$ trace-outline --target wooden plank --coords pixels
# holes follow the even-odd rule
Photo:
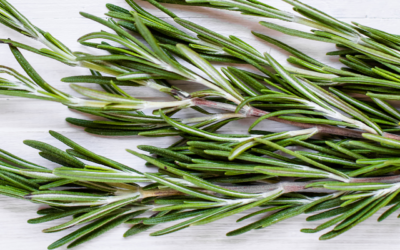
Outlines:
[[[180,247],[197,250],[204,249],[212,250],[259,249],[303,249],[350,250],[398,249],[400,228],[394,215],[380,224],[376,222],[377,214],[359,226],[339,238],[326,242],[317,241],[319,235],[299,233],[301,228],[315,227],[318,223],[307,223],[303,215],[266,229],[256,231],[240,236],[231,238],[224,236],[226,232],[245,224],[245,222],[236,225],[235,221],[240,215],[200,227],[194,227],[174,234],[161,237],[151,237],[145,233],[126,239],[121,237],[128,228],[125,224],[78,249],[131,249],[171,250]],[[65,123],[65,117],[84,118],[82,114],[71,111],[59,104],[11,97],[0,97],[0,128],[1,148],[21,156],[36,163],[52,167],[57,166],[40,157],[35,150],[24,145],[22,141],[26,139],[40,140],[65,149],[62,144],[50,136],[47,131],[51,129],[62,133],[95,152],[117,160],[141,170],[154,171],[145,167],[142,161],[125,152],[126,148],[134,149],[137,145],[146,144],[161,146],[168,146],[176,138],[149,138],[127,137],[113,138],[89,135],[80,128]],[[100,30],[101,26],[80,16],[77,12],[84,11],[101,16],[107,9],[103,6],[109,2],[129,8],[124,0],[76,0],[64,1],[42,0],[9,0],[39,27],[50,32],[70,47],[73,51],[98,52],[84,48],[76,42],[79,37],[90,32]],[[270,53],[282,63],[288,55],[268,45],[251,35],[250,30],[262,32],[281,40],[318,59],[333,66],[339,66],[335,57],[327,57],[323,54],[336,48],[332,45],[286,36],[259,26],[258,21],[267,19],[242,16],[238,13],[200,8],[195,9],[181,6],[167,5],[181,17],[209,27],[224,35],[235,35],[247,41],[261,51]],[[0,195],[1,249],[26,249],[35,250],[44,249],[50,244],[73,230],[45,235],[40,230],[55,225],[65,220],[36,225],[28,225],[26,221],[37,216],[34,211],[40,206]],[[355,21],[392,32],[396,32],[400,23],[398,10],[400,3],[395,0],[378,1],[372,0],[349,0],[345,1],[329,0],[308,0],[304,2],[327,12],[345,21]],[[86,69],[70,67],[30,53],[24,52],[27,58],[48,82],[68,93],[73,93],[66,83],[60,82],[60,78],[74,75],[89,74]],[[150,98],[168,98],[161,94],[144,88],[124,88],[135,96]],[[20,69],[6,46],[0,46],[0,65],[5,65]],[[1,26],[0,36],[31,44],[31,40]],[[224,128],[223,132],[234,133],[245,132],[245,128],[254,120],[245,120]],[[292,129],[288,126],[265,120],[258,128],[279,131]],[[172,23],[171,19],[145,2],[139,2],[152,13]],[[290,11],[290,6],[282,1],[269,0],[265,3]],[[307,29],[298,25],[271,20],[288,27]],[[202,87],[181,83],[180,87],[190,90]]]

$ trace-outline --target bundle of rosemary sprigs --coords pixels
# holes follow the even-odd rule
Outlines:
[[[232,236],[263,228],[303,213],[317,213],[308,217],[308,221],[329,219],[314,229],[302,229],[307,234],[334,227],[319,238],[325,240],[338,236],[370,217],[380,209],[389,206],[379,219],[383,220],[400,208],[400,134],[400,112],[386,100],[400,100],[400,36],[357,24],[347,24],[298,1],[286,0],[300,16],[279,10],[256,0],[170,0],[161,2],[217,8],[307,25],[313,28],[312,34],[261,21],[262,25],[294,36],[336,44],[340,49],[327,54],[341,56],[340,60],[346,67],[338,69],[326,65],[287,45],[264,34],[253,33],[258,37],[291,53],[288,61],[298,67],[283,66],[267,53],[262,53],[235,36],[225,37],[197,24],[181,19],[157,1],[149,0],[152,5],[169,15],[175,21],[173,25],[149,13],[132,0],[127,0],[130,10],[108,3],[107,20],[84,12],[80,15],[105,26],[110,30],[90,33],[78,39],[81,44],[104,51],[98,55],[72,51],[60,41],[34,25],[5,0],[0,0],[0,22],[45,46],[40,49],[9,39],[0,39],[0,43],[7,44],[27,76],[5,66],[0,66],[0,72],[7,78],[0,78],[0,94],[59,102],[72,109],[99,117],[95,120],[67,118],[69,123],[83,127],[88,133],[111,136],[126,136],[135,135],[153,137],[175,136],[181,138],[167,149],[144,145],[138,148],[151,154],[142,154],[128,148],[128,152],[158,168],[158,172],[140,172],[131,167],[97,154],[54,131],[49,133],[70,148],[64,151],[44,142],[28,140],[24,144],[39,150],[42,157],[60,165],[53,170],[25,160],[0,149],[0,193],[6,195],[50,206],[38,211],[39,216],[28,223],[42,223],[71,216],[72,220],[44,230],[47,234],[73,227],[77,229],[49,246],[54,249],[66,244],[73,248],[123,223],[133,225],[123,236],[131,236],[163,223],[173,223],[150,234],[156,236],[172,233],[190,226],[204,225],[235,214],[247,212],[238,222],[252,218],[251,223],[243,223],[227,235]],[[81,97],[64,93],[45,81],[26,60],[20,50],[25,50],[53,59],[70,66],[88,68],[92,74],[64,78]],[[160,102],[143,100],[128,94],[121,86],[148,87],[164,93],[170,97],[170,101]],[[248,129],[249,134],[224,134],[216,132],[228,123],[251,117],[259,117]],[[267,129],[255,130],[265,118],[300,128],[296,130],[274,133]],[[205,89],[189,93],[175,86],[176,80],[202,85]],[[81,86],[76,83],[92,83],[100,86],[102,91]],[[191,108],[194,114],[190,117],[179,117],[179,112]],[[231,63],[229,67],[218,69],[213,66],[213,62]],[[241,64],[251,65],[258,73],[242,69]]]

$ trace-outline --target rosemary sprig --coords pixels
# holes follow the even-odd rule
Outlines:
[[[79,39],[83,42],[95,38],[102,38],[118,42],[127,47],[130,51],[125,51],[126,55],[93,56],[79,54],[76,60],[80,62],[107,61],[108,66],[111,61],[132,60],[148,66],[169,72],[178,76],[193,80],[210,88],[209,92],[192,93],[192,99],[187,95],[179,97],[180,101],[160,103],[147,102],[130,96],[123,92],[110,80],[110,84],[114,93],[104,93],[75,85],[71,86],[79,93],[102,102],[92,102],[87,105],[81,103],[77,105],[67,104],[71,106],[85,109],[93,107],[111,110],[134,110],[148,108],[157,109],[162,108],[169,112],[175,112],[188,107],[208,106],[225,109],[230,107],[216,103],[206,102],[193,96],[216,95],[244,107],[243,112],[245,116],[260,116],[267,114],[248,105],[251,98],[244,101],[246,95],[241,94],[240,90],[247,90],[257,101],[278,102],[288,103],[293,102],[300,102],[301,106],[296,106],[318,111],[322,111],[321,115],[341,120],[341,123],[319,118],[285,117],[268,117],[282,122],[303,127],[313,127],[308,122],[331,125],[342,125],[358,128],[368,132],[382,134],[382,131],[375,122],[360,111],[334,96],[329,94],[306,80],[291,75],[267,54],[266,59],[244,42],[233,37],[229,39],[216,35],[210,31],[188,22],[176,18],[177,22],[196,31],[208,40],[237,52],[237,53],[250,52],[252,60],[272,65],[282,78],[281,80],[267,71],[263,71],[275,81],[282,86],[279,88],[290,94],[286,95],[272,90],[270,95],[257,95],[250,87],[259,86],[254,78],[248,86],[243,82],[243,71],[233,70],[223,71],[228,75],[229,80],[222,75],[203,58],[184,45],[178,44],[176,48],[189,60],[206,74],[212,81],[207,80],[190,71],[178,63],[162,50],[158,43],[141,20],[140,16],[136,12],[131,15],[138,32],[145,39],[152,49],[151,51],[131,35],[129,35],[116,23],[111,20],[109,22],[88,14],[83,15],[114,29],[118,35],[105,32],[89,34]],[[107,135],[138,134],[137,130],[131,129],[127,126],[94,125],[90,122],[74,120],[75,124],[86,124],[90,132],[101,133],[101,128],[116,128],[102,133]],[[141,85],[146,77],[150,80],[154,80],[158,76],[139,73],[135,72],[118,75],[115,81],[130,80],[131,76],[135,78],[135,83]],[[97,76],[83,77],[68,78],[67,81],[79,82],[94,82],[104,84],[110,79]],[[352,135],[352,133],[341,129],[319,126],[319,131],[343,135]],[[358,120],[350,118],[333,109],[330,105],[335,106]],[[251,75],[245,74],[245,81],[252,79]],[[13,50],[18,51],[13,47],[21,45],[12,43]],[[25,65],[25,71],[29,71],[31,67]],[[20,59],[20,63],[27,64],[25,60]],[[166,73],[160,77],[168,79]],[[117,49],[121,52],[127,49]],[[16,58],[22,58],[19,53]],[[236,72],[241,72],[238,78]],[[37,73],[33,78],[38,79]],[[264,93],[269,88],[265,88]],[[329,102],[322,101],[321,98]],[[124,130],[130,130],[125,133]]]
[[[229,143],[216,144],[212,141],[187,141],[183,146],[164,149],[151,146],[138,146],[143,150],[150,152],[154,157],[131,150],[127,151],[159,168],[159,173],[144,173],[93,152],[56,132],[50,131],[52,136],[71,148],[64,151],[42,142],[28,140],[24,143],[39,150],[42,156],[61,165],[52,171],[34,164],[3,151],[0,162],[1,174],[0,192],[5,195],[51,206],[39,211],[41,217],[29,220],[32,224],[42,223],[74,215],[71,220],[44,230],[44,232],[56,232],[85,223],[87,224],[50,245],[51,250],[66,244],[73,247],[90,240],[124,222],[134,226],[125,233],[125,237],[141,232],[162,223],[185,219],[185,221],[157,231],[150,235],[157,236],[174,232],[190,226],[203,225],[257,207],[261,207],[258,211],[243,217],[238,222],[259,214],[267,214],[262,219],[230,232],[228,236],[238,235],[260,227],[266,227],[300,214],[328,210],[312,216],[308,220],[312,221],[337,215],[339,216],[322,224],[315,229],[302,229],[307,233],[316,232],[336,224],[333,231],[323,235],[320,239],[327,239],[338,236],[372,215],[380,208],[394,204],[380,219],[384,219],[398,207],[400,186],[400,177],[394,173],[399,167],[400,159],[386,154],[394,147],[400,148],[398,141],[371,134],[364,135],[377,158],[370,160],[363,153],[357,160],[343,160],[329,154],[304,154],[300,151],[288,150],[287,146],[302,141],[311,145],[318,145],[317,141],[300,135],[286,140],[279,137],[276,142],[272,142],[272,135],[259,139],[254,151],[242,154],[232,160],[228,160],[229,151],[234,151],[235,144]],[[334,144],[352,151],[364,142],[326,140],[330,147]],[[280,153],[295,156],[296,163],[277,158],[273,159],[259,156]],[[270,178],[280,178],[277,184],[265,184]],[[293,178],[307,178],[308,181],[293,182]],[[144,187],[137,186],[139,182],[149,184]],[[211,160],[206,155],[219,156]],[[241,179],[243,185],[235,185]],[[139,215],[150,216],[135,219]]]

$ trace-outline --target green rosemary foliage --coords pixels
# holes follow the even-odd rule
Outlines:
[[[238,11],[242,13],[304,24],[313,28],[313,33],[302,32],[262,21],[263,26],[294,36],[336,44],[342,50],[329,54],[343,56],[340,60],[347,68],[339,69],[328,66],[281,42],[262,34],[253,33],[258,37],[291,53],[288,61],[300,67],[284,67],[267,53],[262,53],[235,36],[225,37],[197,24],[182,19],[155,1],[148,1],[173,18],[176,23],[196,33],[196,37],[150,14],[133,1],[127,0],[133,11],[108,3],[108,20],[85,13],[80,14],[113,30],[88,33],[77,40],[83,45],[107,51],[108,55],[94,55],[72,51],[51,35],[35,26],[5,0],[0,0],[0,23],[44,44],[46,48],[38,49],[7,39],[0,40],[9,46],[14,56],[29,77],[3,66],[0,71],[13,79],[0,78],[0,94],[47,100],[61,103],[72,109],[107,119],[91,120],[67,118],[68,123],[84,127],[89,133],[112,136],[137,135],[153,137],[180,136],[181,140],[167,148],[142,145],[137,148],[151,155],[128,149],[129,153],[146,161],[146,165],[156,167],[159,172],[143,172],[93,152],[57,132],[49,131],[52,136],[70,148],[62,150],[44,142],[28,140],[24,144],[39,150],[40,156],[60,166],[52,170],[30,162],[0,149],[0,194],[50,206],[37,213],[43,216],[27,221],[36,224],[72,216],[71,220],[43,230],[46,234],[84,225],[51,244],[49,250],[65,245],[74,247],[92,239],[123,223],[133,225],[123,236],[132,236],[166,222],[176,222],[171,226],[161,228],[150,235],[159,236],[182,230],[190,226],[199,226],[241,213],[247,213],[236,222],[241,222],[257,215],[263,216],[228,233],[232,236],[263,228],[304,213],[315,213],[306,220],[311,221],[330,218],[313,229],[302,229],[306,233],[315,233],[333,226],[333,230],[319,237],[324,240],[338,236],[370,217],[381,208],[391,206],[378,220],[383,220],[400,208],[399,136],[387,132],[398,132],[399,112],[385,100],[400,100],[399,40],[398,36],[358,24],[347,24],[298,1],[286,0],[301,16],[296,16],[254,0],[210,1],[166,1],[170,3],[197,5]],[[83,98],[66,94],[49,85],[25,59],[19,49],[27,50],[59,61],[67,65],[91,69],[91,75],[64,78]],[[130,95],[119,86],[146,86],[172,96],[174,100],[163,102],[144,101]],[[247,134],[222,134],[215,132],[230,122],[248,117],[258,117]],[[301,127],[302,129],[278,133],[253,129],[265,118]],[[202,85],[208,89],[189,93],[170,84],[174,80],[182,80]],[[232,66],[218,70],[209,61],[249,64],[261,72],[257,74]],[[202,116],[177,118],[172,116],[188,107],[203,114]],[[91,83],[100,85],[104,91],[83,87],[76,83]],[[359,100],[354,93],[370,97],[370,102]],[[311,139],[317,133],[329,134],[321,140]],[[177,58],[184,60],[201,73],[196,73]],[[101,43],[93,43],[92,39],[102,39]]]
[[[336,225],[332,232],[322,235],[321,240],[336,237],[371,216],[382,207],[393,205],[379,220],[380,222],[399,207],[400,177],[395,173],[400,167],[400,159],[387,154],[400,147],[398,141],[372,134],[362,135],[368,140],[356,141],[325,140],[325,146],[319,146],[320,142],[310,138],[314,131],[305,130],[290,136],[289,142],[285,133],[270,133],[266,135],[257,135],[250,151],[240,153],[234,158],[229,157],[237,150],[238,140],[246,142],[247,138],[243,136],[222,136],[191,131],[203,140],[187,140],[181,147],[160,148],[152,146],[137,147],[152,154],[148,155],[131,150],[127,151],[159,169],[158,173],[142,172],[95,153],[54,131],[50,131],[50,135],[70,147],[64,151],[43,142],[28,140],[24,143],[40,151],[40,155],[60,165],[53,170],[31,163],[3,150],[0,156],[0,192],[5,195],[47,205],[47,209],[38,211],[43,216],[27,221],[33,225],[72,216],[71,220],[44,230],[44,232],[56,232],[83,224],[83,226],[50,245],[48,249],[54,249],[66,244],[73,247],[92,239],[123,223],[134,225],[124,234],[125,238],[166,222],[181,221],[150,234],[154,236],[164,235],[192,226],[202,225],[243,212],[248,214],[237,222],[263,213],[263,218],[228,233],[232,236],[268,226],[303,213],[319,212],[309,217],[310,221],[337,216],[314,229],[302,229],[309,234]],[[314,153],[286,148],[301,142],[309,148],[313,145]],[[338,149],[348,155],[357,154],[358,158],[344,160],[330,153]],[[353,152],[360,147],[368,148],[369,152]],[[172,119],[162,115],[166,122],[171,123]],[[249,209],[258,207],[258,211],[249,213]],[[295,158],[279,157],[282,153]],[[375,159],[370,159],[370,151],[374,153]],[[147,183],[142,188],[138,183]],[[183,125],[175,121],[174,126]]]
[[[85,100],[63,94],[47,84],[33,69],[18,50],[17,47],[39,53],[39,50],[6,39],[2,42],[9,44],[15,56],[28,74],[37,85],[32,87],[30,82],[15,83],[5,82],[2,94],[15,95],[57,101],[80,111],[111,119],[109,122],[66,119],[73,124],[85,127],[88,132],[103,135],[133,135],[158,136],[181,135],[183,132],[176,132],[165,123],[153,124],[157,117],[144,117],[136,110],[149,109],[158,114],[158,108],[170,116],[183,109],[190,107],[203,113],[207,113],[201,107],[240,111],[240,114],[225,114],[182,120],[186,125],[195,123],[194,128],[203,127],[212,122],[226,122],[250,116],[262,116],[262,119],[272,119],[288,124],[311,128],[315,124],[321,124],[319,132],[343,135],[350,133],[340,128],[331,128],[329,125],[360,129],[367,132],[384,135],[379,123],[396,125],[370,117],[361,111],[358,106],[338,98],[311,81],[321,77],[325,80],[331,80],[333,76],[320,69],[319,73],[297,69],[284,68],[267,54],[263,55],[245,42],[233,36],[226,38],[196,24],[180,19],[153,0],[154,5],[174,17],[177,23],[197,33],[199,38],[194,38],[173,26],[151,15],[132,1],[127,1],[135,10],[131,11],[112,5],[107,5],[111,17],[121,19],[122,23],[113,19],[105,20],[86,13],[81,13],[84,17],[100,23],[114,30],[116,34],[102,31],[88,34],[79,39],[81,44],[109,51],[110,55],[96,56],[77,52],[68,54],[71,63],[115,76],[103,76],[93,71],[92,76],[65,77],[64,81],[74,83],[82,82],[100,84],[105,91],[99,91],[73,84],[71,86],[75,91],[93,100]],[[203,57],[190,48],[198,47],[211,53],[239,58],[261,70],[265,76],[254,75],[236,68],[221,69],[225,76],[218,71]],[[179,100],[166,102],[151,102],[132,97],[117,85],[146,86],[171,94]],[[161,46],[163,39],[157,39],[157,33],[166,34],[187,43],[175,42],[174,47],[176,52],[206,74],[207,78],[196,74],[178,62]],[[175,80],[182,79],[202,84],[210,89],[190,94],[167,86],[159,80]],[[5,0],[3,12],[7,13],[6,24],[28,29],[40,30],[31,24]],[[55,50],[68,49],[54,38],[43,38],[37,35],[37,39]],[[299,116],[289,112],[268,114],[269,107],[283,108],[285,104],[295,108],[303,115]],[[385,112],[389,112],[390,116],[379,110],[380,117],[395,117],[389,119],[396,120],[398,115],[382,100],[374,98],[380,100],[379,105]],[[90,40],[99,38],[108,41],[113,41],[124,47],[113,46],[105,42],[95,46]],[[128,26],[146,41],[150,49],[124,29]],[[266,70],[261,65],[271,65],[280,77]],[[220,101],[212,101],[210,97],[219,97]],[[266,85],[259,82],[260,78],[266,81]],[[257,107],[267,108],[266,111],[255,108]],[[324,117],[329,117],[340,121],[329,120]],[[338,112],[336,108],[346,113]],[[30,36],[34,37],[33,30]],[[309,109],[316,111],[310,113]]]

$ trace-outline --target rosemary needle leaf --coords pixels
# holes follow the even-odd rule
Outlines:
[[[338,164],[354,168],[358,168],[362,167],[362,165],[356,164],[356,162],[329,155],[323,154],[317,154],[309,152],[301,151],[295,151],[297,152],[308,157],[309,158],[313,159],[313,160],[325,162]]]
[[[317,232],[327,228],[351,216],[370,204],[371,203],[376,199],[375,197],[371,197],[359,202],[353,206],[352,206],[348,209],[344,209],[340,211],[338,210],[335,211],[337,215],[337,213],[341,213],[345,211],[347,211],[346,212],[339,216],[320,225],[315,229],[313,230],[303,229],[302,232],[311,233]],[[332,213],[328,214],[324,215],[324,219],[327,216],[325,215],[332,216]]]
[[[145,231],[155,226],[153,225],[145,225],[141,223],[133,226],[128,230],[124,233],[124,237],[128,237]]]
[[[330,209],[341,205],[343,202],[343,200],[341,200],[341,197],[339,197],[321,203],[305,211],[306,214],[311,213],[317,212],[317,211]]]
[[[382,197],[373,203],[368,206],[363,212],[356,215],[352,218],[350,218],[352,219],[345,221],[349,223],[343,223],[341,227],[340,224],[336,227],[335,227],[334,231],[329,232],[325,234],[320,237],[320,240],[323,240],[330,239],[339,235],[347,231],[363,221],[370,217],[376,212],[380,209],[385,206],[397,195],[400,190],[396,190],[396,191],[386,197]]]
[[[50,207],[48,208],[39,209],[37,212],[38,215],[47,215],[53,213],[57,213],[62,211],[66,211],[69,209],[65,208]]]
[[[85,234],[80,233],[84,235],[82,236],[73,242],[69,245],[68,244],[68,248],[72,248],[91,240],[97,237],[118,226],[124,223],[128,220],[142,213],[142,211],[137,211],[139,212],[134,212],[126,214],[121,215],[115,218],[115,216],[114,216],[107,220],[108,219],[102,219],[102,223],[95,224],[99,224],[101,225],[96,227],[98,228],[87,230],[92,232],[90,232]]]
[[[274,224],[278,222],[295,216],[301,214],[308,209],[325,201],[333,198],[333,195],[328,195],[304,205],[301,206],[291,207],[284,209],[255,222],[243,227],[227,233],[227,236],[234,236],[245,233],[253,229],[255,229],[261,227],[266,227]]]
[[[44,158],[48,160],[63,166],[70,167],[71,167],[73,168],[77,166],[75,165],[64,158],[57,155],[45,152],[39,152],[39,155]]]
[[[382,214],[378,219],[378,222],[380,222],[387,218],[388,217],[393,213],[399,209],[400,207],[400,202],[398,202],[398,203],[394,205],[389,209]]]
[[[330,172],[345,179],[345,180],[349,178],[347,175],[339,171],[317,162],[305,156],[285,148],[277,144],[267,140],[255,138],[259,142],[275,148],[276,149],[294,156],[302,160],[319,168]]]
[[[67,178],[69,179],[83,181],[103,182],[118,183],[131,183],[143,181],[147,180],[142,174],[130,173],[118,171],[104,171],[85,169],[81,170],[71,168],[62,167],[54,169],[53,173],[58,177]]]
[[[42,142],[31,140],[25,140],[24,143],[25,144],[29,146],[39,150],[43,152],[47,152],[54,155],[58,156],[64,159],[72,165],[79,168],[83,168],[85,165],[84,163],[74,157],[63,151],[48,144]]]
[[[194,223],[205,219],[210,217],[214,215],[217,215],[231,209],[237,205],[238,204],[233,204],[225,206],[224,206],[220,208],[211,209],[208,211],[192,219],[185,221],[173,226],[154,232],[149,235],[153,236],[159,236],[178,231],[187,227]]]
[[[195,136],[203,137],[209,139],[217,141],[222,141],[233,142],[244,141],[246,137],[241,138],[237,138],[226,135],[212,133],[192,127],[179,122],[170,118],[164,114],[165,113],[160,112],[161,115],[166,122],[177,129]],[[250,138],[252,137],[248,137],[246,138]]]
[[[263,193],[259,200],[251,203],[247,204],[236,203],[232,210],[214,215],[210,217],[192,224],[194,225],[202,225],[207,224],[220,219],[239,213],[255,207],[274,199],[280,196],[283,192],[283,191],[280,187],[276,189],[268,192]]]
[[[216,192],[224,195],[241,198],[253,198],[261,196],[259,194],[255,194],[240,192],[229,190],[213,184],[200,178],[194,176],[186,175],[183,178],[199,187]]]
[[[134,13],[133,15],[135,19],[135,24],[138,30],[154,51],[154,52],[158,57],[164,61],[173,65],[175,65],[175,61],[172,60],[159,46],[157,42],[150,32],[141,20],[141,19],[137,13]]]
[[[351,157],[355,159],[364,159],[368,157],[366,157],[361,155],[353,152],[339,145],[329,141],[324,142],[329,146],[338,151]]]
[[[61,179],[63,180],[58,180],[47,184],[45,185],[41,185],[39,188],[39,190],[46,190],[52,188],[58,187],[69,184],[76,182],[74,180],[70,180],[66,179],[66,180]]]
[[[5,185],[0,185],[0,194],[15,198],[21,199],[25,199],[24,197],[29,194],[29,191],[28,191],[24,189],[14,187],[8,186],[10,185],[4,186]]]
[[[169,187],[186,194],[201,198],[207,200],[218,202],[223,202],[224,200],[207,194],[184,187],[180,185],[167,180],[166,179],[156,175],[148,173],[145,173],[145,176],[159,183]]]
[[[140,175],[140,172],[122,164],[102,156],[96,154],[79,145],[66,137],[54,131],[50,131],[49,133],[55,138],[67,145],[79,153],[83,154],[89,157],[94,159],[99,162],[108,166],[114,167],[114,168],[122,170],[122,171],[139,173]]]
[[[290,205],[284,205],[286,206],[281,206],[271,207],[254,212],[240,218],[235,222],[240,222],[242,221],[250,218],[257,215],[262,214],[269,212],[272,212],[278,210],[284,209],[290,207]]]
[[[107,136],[135,136],[143,133],[141,130],[137,131],[122,130],[114,129],[103,129],[89,128],[85,128],[85,131],[91,134]],[[143,134],[143,136],[147,136],[149,135]]]
[[[192,161],[191,157],[189,157],[180,153],[172,151],[168,149],[165,149],[152,146],[143,145],[139,145],[138,148],[145,151],[162,156],[170,158],[174,160],[180,161],[188,163],[191,163]]]
[[[384,145],[387,145],[392,146],[396,148],[400,148],[400,142],[396,140],[387,138],[382,136],[372,134],[364,133],[363,132],[362,136],[367,139],[378,142]]]
[[[38,218],[28,220],[28,223],[33,224],[43,223],[46,222],[62,218],[77,214],[89,212],[98,208],[94,207],[85,207],[83,208],[75,208],[65,211],[57,211]]]
[[[336,216],[337,215],[343,214],[343,213],[348,211],[355,207],[356,205],[360,203],[361,202],[356,202],[354,203],[344,207],[339,207],[335,208],[307,217],[306,221],[315,221],[323,219],[325,219]],[[337,204],[339,205],[343,203],[343,201],[339,199],[342,202],[337,201],[333,204],[335,205]],[[303,232],[307,232],[306,228]]]
[[[87,75],[82,75],[80,76],[75,76],[62,78],[61,81],[69,83],[90,83],[110,85],[111,81],[120,86],[138,86],[140,85],[133,83],[135,82],[127,81],[120,81],[116,79],[116,77],[99,76]]]
[[[259,123],[263,120],[275,116],[287,114],[304,114],[319,115],[323,115],[323,113],[311,111],[305,110],[298,110],[295,109],[291,110],[283,110],[272,112],[268,114],[264,115],[260,117],[249,127],[249,131],[251,130]]]
[[[78,224],[88,220],[93,220],[99,218],[105,214],[110,213],[134,201],[140,197],[138,196],[130,198],[129,198],[118,201],[101,207],[94,210],[74,219],[70,221],[57,226],[56,226],[43,230],[43,232],[47,233],[59,231],[63,230],[67,228],[72,227]]]
[[[205,209],[189,211],[185,212],[181,212],[172,214],[165,215],[161,217],[154,217],[146,219],[143,222],[143,224],[148,225],[154,225],[182,219],[189,218],[195,216],[200,215],[213,209],[213,208],[209,209]]]
[[[55,249],[65,244],[81,237],[95,230],[100,227],[105,225],[108,222],[118,217],[121,214],[117,214],[115,215],[111,215],[89,224],[73,232],[62,238],[51,244],[48,248],[49,249]]]
[[[259,23],[265,27],[281,32],[288,35],[295,36],[307,39],[325,42],[330,43],[336,43],[333,40],[315,35],[314,34],[301,31],[284,27],[273,23],[262,21]]]
[[[3,159],[9,162],[25,168],[32,169],[45,169],[45,167],[40,166],[31,162],[27,161],[12,154],[11,153],[4,150],[0,149],[0,159]],[[1,163],[1,164],[5,164],[7,163],[2,162]],[[5,165],[7,166],[9,164]]]
[[[0,177],[4,180],[14,185],[15,187],[23,189],[29,191],[33,192],[38,190],[39,185],[21,176],[17,175],[16,174],[2,171],[1,173],[0,171]]]

